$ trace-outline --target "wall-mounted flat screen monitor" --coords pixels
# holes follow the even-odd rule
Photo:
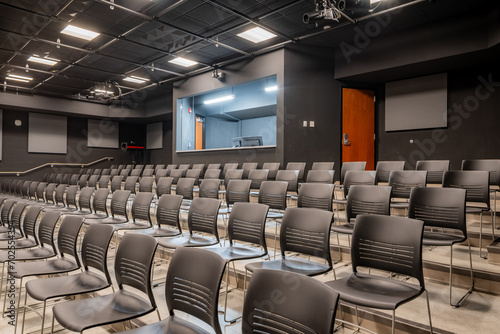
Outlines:
[[[219,89],[177,99],[176,104],[176,151],[186,151],[212,149],[226,149],[256,146],[276,146],[276,136],[277,81],[276,74],[239,85],[226,87]]]

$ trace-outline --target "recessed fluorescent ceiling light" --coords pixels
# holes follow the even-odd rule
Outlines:
[[[61,31],[61,33],[69,35],[75,37],[87,40],[91,40],[101,34],[89,30],[77,27],[72,25],[68,25],[66,28]]]
[[[192,66],[199,63],[197,63],[197,62],[180,57],[178,57],[168,61],[171,63],[172,63],[186,67],[188,67]]]
[[[276,35],[266,30],[259,27],[255,27],[237,35],[238,36],[246,39],[255,43],[258,43],[267,40],[271,38],[276,37]]]
[[[268,92],[277,91],[278,89],[279,88],[275,85],[273,86],[271,86],[265,87],[265,91]]]
[[[34,79],[30,77],[16,75],[12,74],[7,74],[9,75],[5,78],[7,79],[15,81],[24,82],[29,82]]]
[[[112,91],[108,91],[100,89],[96,89],[95,92],[102,93],[113,94],[113,93]]]
[[[147,82],[145,81],[149,81],[149,79],[139,77],[135,76],[129,76],[131,77],[126,77],[122,80],[131,82],[136,83],[137,83],[141,84]]]
[[[42,58],[36,55],[34,55],[30,57],[29,56],[28,61],[29,61],[38,63],[51,66],[55,65],[59,60],[51,58],[45,57],[47,58]]]
[[[234,99],[235,95],[233,94],[225,96],[222,97],[209,100],[206,100],[202,103],[207,104],[211,104],[219,102],[226,101]]]

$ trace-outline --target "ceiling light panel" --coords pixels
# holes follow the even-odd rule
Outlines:
[[[198,62],[190,60],[181,57],[177,57],[173,59],[168,62],[171,63],[186,67],[189,67],[198,64]]]
[[[91,40],[100,35],[99,33],[89,30],[82,28],[77,27],[72,25],[68,25],[66,28],[61,31],[61,33],[75,37],[90,41]]]
[[[274,34],[266,30],[259,27],[255,27],[239,34],[237,36],[248,40],[254,43],[259,43],[277,36],[277,35]]]
[[[59,60],[47,57],[43,58],[39,57],[39,56],[34,55],[30,57],[29,56],[28,61],[37,63],[45,65],[52,66],[58,63],[59,61]]]

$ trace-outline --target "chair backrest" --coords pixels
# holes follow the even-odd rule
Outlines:
[[[126,169],[132,170],[134,168],[134,164],[129,164],[125,166],[125,170]]]
[[[125,168],[126,169],[122,169],[119,173],[119,175],[123,176],[124,177],[128,177],[130,175],[131,169]]]
[[[123,235],[116,254],[114,267],[116,280],[120,290],[125,285],[130,286],[148,295],[151,305],[156,309],[156,304],[152,290],[151,277],[152,270],[151,270],[155,252],[157,247],[157,240],[150,236],[132,233],[127,233]]]
[[[114,164],[115,165],[111,165],[110,168],[111,169],[117,169],[118,167],[118,165]]]
[[[68,207],[71,207],[72,206],[77,209],[78,208],[77,201],[78,186],[76,185],[70,185],[67,190],[66,195],[66,203]]]
[[[239,163],[226,163],[223,168],[221,177],[224,178],[225,178],[226,173],[228,170],[237,169],[238,169]]]
[[[38,226],[37,235],[38,239],[38,243],[42,246],[49,245],[51,246],[55,255],[56,251],[54,241],[54,234],[56,225],[61,215],[61,212],[55,211],[46,211],[43,215]]]
[[[164,169],[165,169],[165,164],[158,164],[157,166],[156,164],[155,171],[155,176],[159,170]]]
[[[113,192],[113,193],[117,190],[121,190],[121,186],[123,178],[123,176],[121,175],[115,175],[117,176],[113,176],[111,180],[111,192]]]
[[[41,182],[37,184],[36,195],[37,201],[44,201],[44,196],[45,188],[47,187],[47,183],[45,182]]]
[[[78,186],[81,188],[83,188],[87,186],[87,181],[89,177],[90,176],[86,174],[82,174],[79,178],[78,182]]]
[[[378,161],[376,167],[376,184],[380,182],[388,182],[390,172],[396,170],[404,170],[405,166],[405,161]]]
[[[129,176],[134,176],[139,177],[141,175],[142,169],[132,169]]]
[[[173,179],[170,177],[161,177],[158,181],[156,187],[156,193],[158,198],[159,198],[164,194],[170,194],[171,192],[171,187]]]
[[[204,179],[215,179],[219,180],[220,178],[221,170],[219,169],[207,169],[204,175]]]
[[[286,252],[297,252],[302,254],[309,255],[325,259],[331,270],[332,264],[330,252],[330,231],[333,218],[333,212],[309,208],[287,208],[283,217],[280,232],[280,244],[282,257],[284,258]]]
[[[20,231],[21,229],[21,217],[25,210],[28,205],[28,203],[22,202],[17,202],[12,210],[9,221],[9,225],[12,225],[16,230]]]
[[[425,287],[422,266],[422,244],[424,223],[422,221],[403,217],[371,215],[361,215],[357,217],[352,237],[351,257],[353,272],[357,272],[357,267],[364,267],[373,268],[408,276],[416,278],[419,282],[421,287]]]
[[[333,184],[334,182],[334,170],[310,170],[307,174],[306,183],[320,183]]]
[[[190,166],[190,164],[180,164],[178,167],[178,169],[183,171],[182,177],[185,177],[186,175],[187,170],[189,170]]]
[[[364,214],[390,215],[391,187],[389,186],[361,185],[352,185],[347,199],[346,212],[347,222],[355,218],[359,215]]]
[[[216,179],[203,179],[199,187],[199,197],[211,198],[218,199],[219,195],[219,193],[220,181]]]
[[[23,182],[22,191],[22,197],[28,199],[29,197],[29,187],[31,183],[32,182],[27,180]]]
[[[335,291],[316,279],[304,275],[286,271],[259,269],[254,272],[245,297],[242,319],[242,334],[265,333],[304,333],[329,334],[334,333],[335,318],[339,300],[339,294]],[[279,298],[275,297],[279,291]]]
[[[233,180],[235,179],[229,181],[226,190],[226,202],[229,206],[237,202],[249,202],[250,198],[250,194],[251,180]]]
[[[276,175],[276,181],[284,181],[288,182],[288,184],[287,191],[292,192],[297,192],[298,190],[298,181],[299,171],[297,170],[279,170]]]
[[[261,246],[267,255],[267,247],[265,239],[265,227],[267,215],[269,208],[266,204],[239,202],[234,204],[228,219],[228,235],[230,244],[232,245],[234,241],[242,241]]]
[[[243,162],[241,169],[243,169],[243,179],[247,179],[249,176],[250,171],[258,168],[258,163],[254,162],[245,162],[244,164]]]
[[[93,199],[93,206],[94,210],[96,213],[100,212],[104,213],[108,216],[107,207],[107,199],[110,192],[111,191],[107,188],[100,188],[95,191]]]
[[[83,187],[85,188],[81,189],[80,194],[78,200],[78,206],[80,210],[84,210],[85,209],[89,211],[93,211],[91,209],[91,198],[93,193],[95,189],[92,187]]]
[[[115,176],[119,175],[120,170],[118,169],[111,169],[109,174],[112,179]]]
[[[334,168],[334,162],[314,162],[312,166],[311,170],[333,170]]]
[[[262,181],[259,192],[258,201],[259,203],[268,205],[272,209],[281,210],[285,210],[287,205],[287,191],[288,183],[284,181]]]
[[[332,201],[333,197],[334,185],[332,184],[316,183],[305,183],[301,185],[298,194],[298,201],[297,206],[307,208],[314,208],[323,210],[332,211]]]
[[[191,204],[188,215],[188,225],[191,235],[193,231],[195,231],[212,234],[219,240],[218,230],[217,229],[217,217],[221,202],[220,200],[208,198],[198,198],[194,198]]]
[[[172,184],[177,184],[178,180],[183,177],[184,173],[185,175],[185,170],[177,169],[175,169],[170,171],[170,176],[172,179]]]
[[[193,164],[192,169],[200,169],[203,173],[204,167],[205,169],[205,164],[203,163],[199,164]]]
[[[168,164],[166,167],[167,170],[173,170],[177,168],[177,165],[175,164]]]
[[[220,169],[221,164],[219,163],[210,163],[209,165],[208,163],[207,169]]]
[[[55,183],[49,183],[45,189],[45,199],[48,204],[50,201],[51,205],[55,203],[54,198],[54,193],[57,186],[57,184]]]
[[[187,178],[180,178],[178,182],[177,183],[176,190],[176,194],[183,196],[184,199],[188,200],[192,200],[194,196],[193,195],[193,191],[195,182],[195,178],[189,178],[185,177]]]
[[[344,177],[344,197],[348,197],[349,190],[352,185],[374,185],[375,183],[376,171],[354,170],[347,170]]]
[[[60,226],[58,233],[57,242],[60,256],[63,257],[66,255],[69,255],[73,257],[79,266],[81,265],[77,249],[78,239],[78,235],[80,230],[83,223],[84,218],[80,216],[74,215],[66,215],[63,219]]]
[[[490,207],[489,180],[489,171],[446,171],[443,176],[443,187],[450,188],[459,188],[467,190],[466,197],[466,202],[479,203],[483,203],[488,210]]]
[[[466,190],[462,189],[444,188],[431,187],[427,188],[413,188],[411,192],[408,215],[409,218],[419,219],[423,221],[425,226],[437,227],[460,230],[466,238],[467,234],[466,223]]]
[[[230,180],[242,180],[243,176],[243,170],[241,169],[230,169],[225,172],[224,180],[224,184],[227,189],[228,184]]]
[[[67,173],[64,173],[61,179],[61,183],[68,184],[69,182],[69,181],[71,174]]]
[[[107,168],[103,169],[102,168],[101,176],[106,175],[110,175],[110,173],[111,169]]]
[[[443,179],[443,173],[449,170],[450,166],[450,160],[419,160],[416,164],[416,170],[427,171],[427,184],[441,184]]]
[[[199,184],[199,180],[202,170],[200,169],[190,169],[186,171],[185,177],[188,178],[194,178],[195,180],[195,185],[197,185]]]
[[[144,168],[144,170],[149,169],[153,169],[154,171],[154,166],[156,165],[153,164],[146,164]]]
[[[150,168],[146,168],[142,173],[142,177],[149,177],[153,176],[154,172],[154,169]]]
[[[345,162],[343,163],[341,168],[340,183],[344,185],[345,176],[346,172],[351,170],[364,171],[366,168],[366,162],[362,161],[360,162]]]
[[[137,193],[136,192],[136,188],[137,184],[138,176],[128,176],[125,181],[124,186],[124,190],[128,190],[133,194]]]
[[[93,174],[94,170],[95,169],[90,168],[86,170],[84,174],[87,174],[89,176]]]
[[[427,171],[393,171],[390,172],[388,185],[392,187],[392,198],[402,198],[409,199],[410,195],[411,189],[415,187],[426,187]]]
[[[81,252],[83,269],[87,270],[91,267],[101,271],[105,276],[108,283],[111,284],[111,278],[108,270],[107,261],[107,256],[110,242],[114,232],[114,227],[110,224],[92,224],[87,227],[82,243],[82,250]]]
[[[89,177],[87,185],[91,187],[97,188],[98,178],[99,180],[99,175],[93,174]]]
[[[38,239],[37,239],[35,234],[36,228],[36,223],[39,216],[42,211],[43,208],[40,206],[30,206],[27,211],[24,217],[22,226],[24,234],[24,235],[27,239],[28,236],[32,236],[38,245]]]
[[[299,171],[298,178],[300,180],[304,180],[305,169],[306,163],[304,162],[289,162],[286,167],[286,170],[297,170]]]
[[[143,164],[136,164],[134,167],[134,169],[138,169],[141,170],[145,167],[144,166]]]
[[[260,186],[262,182],[267,180],[268,178],[269,171],[266,169],[253,169],[251,170],[250,170],[247,176],[247,179],[251,180],[251,189],[260,189]]]
[[[177,228],[181,234],[182,231],[180,223],[180,209],[182,202],[182,195],[163,194],[160,198],[158,202],[156,213],[156,218],[158,226],[165,225],[171,226]]]
[[[276,177],[276,175],[280,167],[280,163],[278,162],[266,162],[262,164],[262,169],[266,169],[269,170],[268,179],[270,180],[274,180]]]
[[[108,188],[110,182],[111,176],[109,175],[101,175],[100,179],[99,177],[98,187],[101,188]]]
[[[178,310],[194,316],[208,324],[214,329],[216,334],[222,334],[218,318],[218,303],[219,291],[223,276],[225,267],[225,262],[221,257],[214,253],[206,250],[190,247],[181,247],[176,249],[169,266],[166,280],[165,291],[167,305],[171,316]]]
[[[148,192],[152,193],[153,189],[154,181],[154,177],[150,176],[144,176],[140,179],[139,184],[138,191],[141,192]]]
[[[64,206],[64,195],[66,191],[67,187],[67,185],[65,184],[60,184],[56,187],[55,192],[55,204]]]
[[[155,173],[156,184],[157,183],[158,183],[160,178],[165,177],[167,177],[170,171],[166,169],[158,169]]]
[[[150,211],[151,204],[154,196],[154,194],[150,192],[141,192],[136,195],[133,200],[131,212],[133,221],[140,220],[144,220],[148,222],[152,226]]]
[[[37,187],[39,183],[38,181],[33,181],[30,183],[29,190],[29,199],[32,200],[36,200],[36,195]]]
[[[462,160],[462,170],[470,170],[485,171],[489,171],[490,173],[489,175],[490,185],[500,186],[500,159],[477,159],[473,160]]]
[[[119,215],[124,216],[128,221],[127,208],[126,210],[127,202],[131,192],[128,190],[118,190],[114,192],[111,200],[110,209],[112,216]]]

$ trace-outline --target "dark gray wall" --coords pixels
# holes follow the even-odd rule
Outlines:
[[[23,171],[40,165],[46,163],[54,162],[75,163],[88,163],[108,156],[116,158],[113,161],[96,164],[88,168],[107,168],[113,164],[127,164],[131,163],[133,156],[128,152],[124,152],[119,149],[114,149],[87,147],[87,118],[68,117],[67,121],[68,131],[67,143],[68,147],[68,154],[54,154],[28,153],[28,112],[7,110],[3,111],[3,159],[0,163],[0,171]],[[145,126],[128,123],[120,123],[120,142],[125,141],[133,141],[140,144],[144,143],[145,133]],[[45,168],[29,174],[24,178],[31,179],[39,179],[44,174],[48,172],[69,172],[79,170],[79,168],[67,168],[56,167],[52,168]],[[22,126],[18,127],[13,124],[16,119],[22,120]]]
[[[172,127],[172,120],[168,120],[163,122],[163,148],[161,149],[148,150],[145,152],[146,156],[146,161],[151,164],[172,164],[172,150],[173,152],[172,139],[173,134]]]
[[[460,169],[462,159],[480,159],[493,158],[498,159],[500,155],[500,134],[499,130],[500,116],[498,109],[500,102],[500,71],[495,62],[477,68],[465,69],[448,73],[448,127],[443,129],[393,132],[384,132],[385,126],[384,122],[385,114],[384,88],[381,86],[377,93],[378,102],[377,149],[377,160],[407,160],[407,168],[413,169],[417,160],[430,159],[450,159],[452,169]]]
[[[341,162],[341,148],[340,144],[341,132],[341,84],[334,79],[334,62],[332,49],[322,49],[299,45],[286,47],[285,58],[285,151],[284,158],[285,162],[292,162],[297,161],[306,162],[306,169],[310,168],[315,161],[335,161],[336,179],[339,179]],[[315,121],[315,128],[303,128],[303,121]]]

